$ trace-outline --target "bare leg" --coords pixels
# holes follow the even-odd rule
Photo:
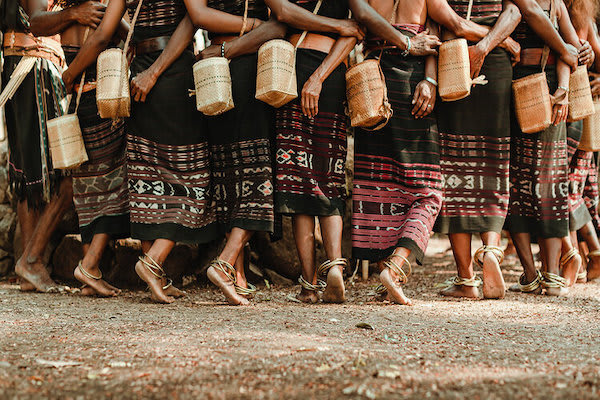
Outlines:
[[[21,244],[23,251],[32,238],[36,223],[39,218],[39,211],[28,208],[27,201],[20,201],[17,206],[17,212],[18,220],[21,230]],[[22,278],[20,278],[20,289],[23,291],[35,291],[36,289],[34,285]]]
[[[475,276],[472,264],[471,247],[471,233],[456,233],[448,235],[451,245],[457,269],[458,275],[461,278],[470,279]],[[439,292],[441,295],[452,297],[456,297],[479,298],[479,291],[477,287],[462,285],[453,285]]]
[[[185,296],[186,294],[185,292],[177,288],[173,285],[171,285],[166,289],[164,289],[164,293],[169,296],[176,298],[180,298]],[[155,241],[141,241],[142,252],[147,255],[154,242]],[[166,277],[162,279],[163,287],[167,285],[168,281]]]
[[[598,238],[594,227],[592,222],[590,220],[585,226],[580,229],[580,231],[583,236],[588,248],[590,253],[594,251],[600,250],[600,246]],[[587,281],[591,280],[596,279],[600,277],[600,254],[596,255],[589,256],[589,260],[587,268]]]
[[[581,242],[577,245],[579,245],[579,251],[582,256],[582,263],[580,268],[578,272],[578,275],[576,283],[586,283],[587,281],[587,275],[588,263],[587,256],[589,252],[587,245],[585,242]],[[579,276],[582,275],[584,276]]]
[[[297,250],[302,270],[302,275],[304,279],[313,285],[317,283],[315,260],[315,217],[307,215],[294,215],[292,218],[293,231]],[[313,304],[318,302],[319,298],[317,292],[302,288],[297,297],[300,301]]]
[[[562,242],[563,242],[561,238],[539,238],[539,244],[541,250],[543,270],[558,275],[560,274],[560,262]],[[567,291],[566,288],[554,288],[546,287],[546,294],[553,296],[565,295]]]
[[[343,225],[343,220],[341,216],[326,216],[324,217],[319,217],[323,242],[328,259],[332,261],[343,256],[341,248]],[[346,301],[345,294],[345,290],[343,272],[343,266],[336,265],[329,269],[327,275],[327,286],[323,294],[323,301],[327,303],[342,303]]]
[[[561,276],[565,278],[567,286],[569,287],[573,286],[577,278],[577,274],[582,264],[581,260],[581,256],[577,255],[572,256],[564,265],[558,265],[562,269],[560,272]],[[573,250],[574,247],[572,242],[574,234],[575,238],[575,243],[577,243],[577,236],[576,232],[571,232],[571,235],[563,238],[561,238],[561,258],[566,255]]]
[[[227,241],[225,246],[218,258],[236,266],[236,276],[237,284],[243,287],[247,287],[246,279],[244,270],[243,259],[243,251],[244,247],[251,237],[253,232],[238,228],[233,228],[227,237]],[[235,289],[234,282],[229,279],[224,273],[212,266],[207,271],[208,278],[222,291],[230,305],[248,305],[249,302],[247,298],[237,293]],[[237,262],[241,255],[241,263]]]
[[[141,261],[137,261],[135,268],[136,272],[141,279],[148,284],[151,291],[151,296],[152,300],[158,303],[168,304],[174,302],[175,298],[165,293],[164,287],[166,283],[164,279],[158,277],[150,271],[150,269]],[[175,242],[165,239],[156,239],[145,253],[158,264],[162,266],[175,245]],[[142,247],[144,250],[144,245]]]
[[[28,281],[40,292],[46,292],[57,291],[59,287],[51,278],[42,260],[43,255],[53,233],[60,222],[64,214],[69,208],[72,202],[72,183],[71,178],[63,178],[60,184],[59,190],[57,195],[52,197],[51,201],[47,204],[36,223],[35,228],[30,239],[26,245],[22,256],[17,262],[15,266],[15,272],[22,278]]]
[[[412,301],[405,295],[401,286],[397,283],[400,277],[390,268],[386,268],[382,260],[378,264],[380,271],[380,280],[387,290],[386,300],[395,303],[405,305],[413,305]],[[405,248],[400,247],[395,249],[394,253],[404,257],[404,258],[408,258],[411,252]],[[397,263],[401,267],[405,266],[400,262],[402,262],[400,257],[396,257],[392,260]]]
[[[102,279],[95,279],[88,276],[99,277],[102,275],[99,266],[102,255],[110,239],[110,235],[106,234],[96,234],[92,239],[91,244],[84,246],[84,257],[80,265],[74,271],[74,275],[77,280],[93,289],[92,293],[87,291],[83,294],[95,294],[105,297],[117,296],[121,291]],[[80,270],[84,269],[85,273]]]
[[[505,230],[504,232],[507,238],[507,245],[505,249],[504,250],[505,257],[510,256],[515,256],[516,254],[516,249],[511,236],[509,232]]]
[[[511,233],[512,238],[518,255],[524,271],[525,277],[527,283],[531,282],[537,278],[537,272],[535,264],[534,258],[531,247],[531,237],[529,233]]]
[[[482,268],[483,274],[483,294],[484,298],[493,299],[501,299],[505,297],[506,286],[503,277],[499,262],[495,255],[491,252],[486,252],[483,257],[483,264]],[[484,245],[491,246],[499,246],[501,237],[499,233],[490,231],[481,233],[481,238]]]

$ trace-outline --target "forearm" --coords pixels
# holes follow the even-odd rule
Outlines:
[[[558,86],[564,88],[568,91],[571,71],[569,66],[560,60],[558,60],[556,66],[558,82]]]
[[[426,58],[425,67],[425,77],[427,77],[431,78],[436,81],[437,81],[437,67],[438,61],[436,56],[429,56]]]
[[[512,2],[508,2],[495,24],[489,32],[478,44],[486,53],[488,53],[505,41],[514,30],[521,20],[521,15],[517,7]]]
[[[589,23],[588,36],[588,40],[594,52],[595,56],[594,68],[596,72],[600,72],[600,39],[595,22],[591,17],[588,23]]]
[[[539,37],[552,49],[560,54],[564,54],[568,53],[567,45],[558,32],[552,25],[551,21],[535,0],[513,0],[520,10],[523,18]]]
[[[206,1],[190,0],[185,0],[185,4],[191,21],[195,27],[204,29],[210,32],[217,33],[223,33],[236,34],[241,31],[243,24],[243,17],[230,14],[211,8],[206,5]],[[245,32],[249,32],[251,30],[253,23],[253,18],[249,18],[246,24]]]
[[[150,72],[157,78],[178,59],[191,42],[195,32],[195,28],[189,16],[187,14],[177,27],[166,46],[160,55],[149,68]]]
[[[257,28],[247,34],[226,43],[225,48],[225,58],[232,59],[243,55],[256,53],[262,44],[273,39],[280,39],[285,37],[286,29],[286,25],[282,24],[275,20],[271,19]]]
[[[356,44],[357,40],[353,37],[340,37],[333,46],[328,54],[318,68],[313,73],[311,77],[313,77],[323,82],[327,79],[332,72],[338,67],[349,54]]]
[[[320,16],[286,0],[265,0],[275,17],[279,22],[284,23],[297,29],[318,32],[339,33],[338,19]]]
[[[349,0],[349,4],[354,18],[362,25],[368,29],[370,35],[378,37],[397,47],[402,50],[406,50],[407,46],[407,37],[398,30],[392,26],[389,22],[364,0]]]
[[[75,7],[71,7],[64,10],[58,11],[37,11],[33,13],[30,19],[30,31],[36,36],[52,36],[62,32],[76,22],[75,13]]]

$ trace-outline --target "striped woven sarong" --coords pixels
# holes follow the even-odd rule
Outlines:
[[[381,64],[385,76],[389,97],[394,113],[390,121],[382,130],[373,132],[356,129],[355,134],[355,168],[353,196],[352,234],[353,254],[355,258],[376,261],[387,257],[399,246],[410,250],[418,262],[422,262],[432,228],[441,206],[442,198],[438,132],[434,115],[417,120],[411,115],[413,94],[416,86],[424,77],[425,58],[403,57],[398,50],[388,50],[383,53]]]
[[[275,204],[276,212],[284,214],[302,214],[323,216],[334,215],[343,215],[346,195],[345,178],[346,140],[347,118],[344,111],[345,91],[345,67],[341,63],[324,82],[319,100],[319,112],[312,120],[302,114],[299,97],[276,111],[275,127],[276,131]],[[300,92],[308,79],[322,62],[327,55],[319,51],[306,49],[297,49],[296,68],[298,91]]]
[[[583,197],[584,188],[587,180],[590,169],[593,153],[578,149],[579,143],[581,137],[583,124],[582,121],[572,122],[567,124],[567,147],[569,163],[569,231],[576,231],[580,229],[592,219]]]

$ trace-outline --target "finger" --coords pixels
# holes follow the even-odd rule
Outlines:
[[[556,106],[554,106],[552,110],[552,119],[551,117],[552,123],[553,125],[557,125],[558,111]]]
[[[146,100],[147,94],[144,90],[143,92],[141,92],[140,100],[139,101],[141,102],[145,102]]]
[[[303,91],[301,99],[301,108],[302,112],[306,117],[310,118],[308,110],[306,95]]]
[[[425,97],[424,96],[420,94],[418,99],[417,102],[413,108],[412,113],[416,118],[418,115],[418,113],[421,108],[426,101]]]
[[[417,118],[421,118],[426,115],[427,112],[429,107],[428,108],[429,102],[429,98],[425,98],[420,107],[417,113]]]
[[[433,109],[433,105],[428,101],[429,102],[424,103],[423,108],[420,114],[420,118],[423,118],[429,115]]]
[[[315,99],[313,95],[311,95],[309,96],[309,100],[310,112],[311,118],[314,118],[316,114],[315,113],[316,106],[315,103]]]

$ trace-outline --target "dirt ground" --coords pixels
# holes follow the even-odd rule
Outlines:
[[[303,305],[290,301],[287,297],[299,288],[263,288],[249,308],[224,306],[221,296],[211,287],[195,284],[186,287],[189,297],[168,306],[151,304],[147,292],[128,292],[116,299],[85,298],[75,295],[23,294],[10,282],[0,282],[0,398],[49,398],[80,399],[96,398],[253,399],[361,398],[468,399],[599,399],[600,395],[600,283],[577,285],[566,299],[508,293],[503,301],[463,301],[440,298],[434,285],[452,276],[453,263],[443,240],[431,244],[425,266],[417,268],[405,291],[416,301],[413,307],[379,304],[371,294],[375,281],[349,283],[349,301],[343,305]],[[515,282],[520,272],[518,264],[504,262],[507,282]],[[356,327],[362,323],[371,324],[372,330]]]

